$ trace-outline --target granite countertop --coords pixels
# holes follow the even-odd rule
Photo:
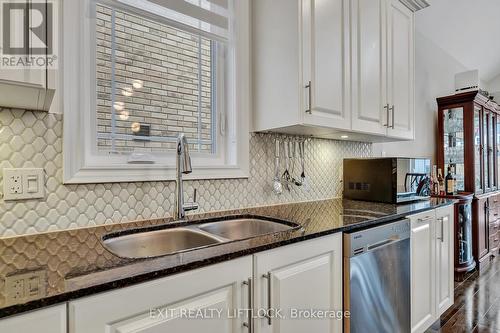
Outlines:
[[[180,272],[228,260],[284,245],[329,234],[359,229],[393,220],[412,214],[452,204],[453,200],[442,198],[433,198],[429,200],[396,205],[336,199],[277,205],[220,212],[188,215],[188,223],[211,218],[230,215],[262,216],[296,223],[302,225],[300,229],[223,244],[178,254],[146,259],[126,259],[118,257],[104,248],[101,242],[102,236],[111,232],[139,228],[155,228],[166,223],[168,228],[174,225],[172,218],[140,221],[80,229],[0,239],[0,318],[104,291],[123,287]],[[39,299],[17,304],[9,300],[5,292],[5,277],[35,270],[42,270],[46,273],[47,283]]]

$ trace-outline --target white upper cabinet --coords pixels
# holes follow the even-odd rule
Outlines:
[[[339,138],[341,134],[348,134],[351,139],[365,141],[391,141],[414,139],[414,62],[413,13],[397,0],[254,0],[253,4],[253,55],[254,131],[271,131],[334,138]]]
[[[43,15],[39,7],[33,5],[31,0],[18,4],[17,10],[5,8],[4,17],[9,18],[9,29],[4,30],[4,37],[2,53],[2,57],[9,60],[9,65],[0,65],[0,107],[58,112],[57,105],[51,108],[54,99],[56,84],[56,69],[47,65],[54,64],[54,60],[57,54],[57,12],[60,1],[55,1],[45,8],[52,15]],[[53,27],[52,36],[48,37],[47,26]],[[49,51],[41,51],[46,45],[53,55],[45,54]],[[40,1],[35,4],[40,5]]]
[[[386,62],[386,13],[385,8],[387,0],[351,0],[351,22],[352,50],[352,102],[353,130],[382,135],[386,135],[387,129],[387,110],[386,83],[387,79]]]
[[[350,129],[349,96],[349,61],[348,46],[346,42],[349,38],[344,19],[347,9],[343,0],[302,0],[302,16],[303,84],[303,98],[306,107],[300,112],[303,116],[303,122],[310,125],[343,129]]]
[[[345,19],[348,8],[343,0],[305,0],[301,1],[279,0],[253,0],[253,27],[254,45],[253,49],[254,89],[254,130],[259,131],[273,130],[282,132],[318,134],[329,133],[333,129],[348,130],[350,126],[349,93],[349,74],[348,33]]]
[[[398,0],[391,0],[388,9],[388,102],[390,106],[390,117],[388,129],[388,136],[397,138],[410,139],[414,139],[414,24],[413,13]]]
[[[406,7],[398,0],[351,0],[352,70],[352,119],[353,130],[362,132],[382,135],[394,139],[414,139],[414,33],[413,12]]]

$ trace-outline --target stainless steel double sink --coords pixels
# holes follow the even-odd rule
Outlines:
[[[288,231],[299,229],[300,225],[293,223],[257,217],[239,218],[215,220],[206,223],[191,224],[187,222],[177,223],[182,225],[174,227],[165,226],[160,229],[140,231],[134,231],[128,234],[112,233],[104,236],[102,242],[105,248],[116,255],[123,258],[147,258],[180,253],[215,245]]]

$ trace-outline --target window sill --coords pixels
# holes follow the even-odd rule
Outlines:
[[[132,182],[159,181],[171,181],[176,179],[175,168],[169,168],[162,166],[126,165],[128,166],[105,167],[101,166],[97,167],[85,167],[80,169],[68,177],[65,176],[64,184],[70,184],[103,183]],[[249,178],[249,173],[246,168],[234,167],[206,168],[193,168],[193,172],[187,175],[183,175],[184,180],[230,179]]]

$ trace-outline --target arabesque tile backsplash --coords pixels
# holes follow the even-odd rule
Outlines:
[[[171,181],[167,182],[148,182],[66,185],[62,184],[62,115],[19,110],[4,109],[0,111],[0,169],[12,167],[18,168],[43,167],[46,173],[46,192],[45,199],[7,202],[0,200],[0,237],[4,237],[130,221],[136,220],[169,216],[173,210],[175,183]],[[185,187],[186,194],[192,195],[194,187],[198,189],[199,212],[203,212],[259,206],[269,204],[292,202],[337,197],[341,195],[342,161],[344,157],[367,157],[372,155],[372,144],[318,139],[310,139],[306,144],[306,172],[310,186],[309,191],[293,186],[291,191],[278,196],[272,192],[275,134],[252,134],[250,140],[250,178],[243,179],[187,181]],[[0,190],[3,189],[3,173],[0,172]]]

